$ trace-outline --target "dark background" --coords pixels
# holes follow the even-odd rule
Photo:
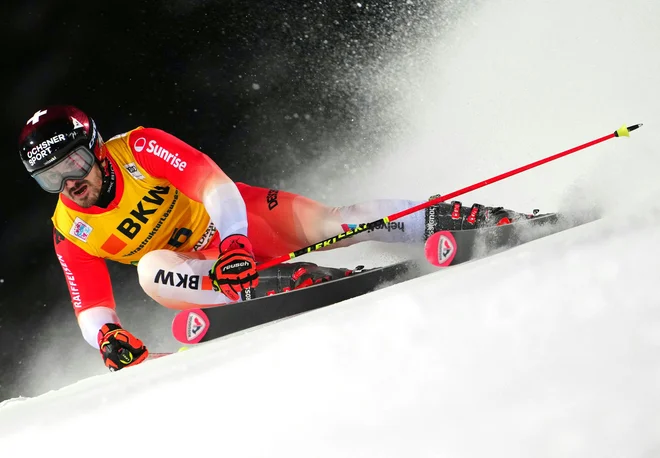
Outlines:
[[[379,134],[391,133],[392,125],[373,121],[383,101],[363,89],[370,83],[361,77],[363,68],[378,69],[378,60],[409,48],[422,34],[436,35],[441,23],[436,1],[290,1],[180,0],[136,2],[83,2],[47,0],[14,2],[2,7],[2,130],[2,196],[0,219],[0,400],[21,396],[33,396],[105,371],[98,353],[84,342],[74,317],[62,271],[53,254],[50,219],[57,197],[43,192],[24,170],[17,153],[17,136],[24,123],[35,111],[49,104],[74,104],[93,117],[105,139],[141,125],[164,129],[212,156],[234,180],[262,186],[287,187],[293,174],[315,164],[332,163],[333,154],[347,154],[356,166],[377,150]],[[119,314],[126,326],[149,343],[152,352],[177,349],[169,333],[170,312],[150,300],[140,290],[133,267],[110,264]],[[348,138],[358,139],[362,149],[337,153]],[[329,181],[321,194],[333,192]],[[328,177],[336,172],[329,166]]]

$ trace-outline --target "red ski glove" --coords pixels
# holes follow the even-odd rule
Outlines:
[[[220,243],[220,254],[210,271],[209,274],[214,290],[221,292],[234,302],[240,299],[239,293],[243,293],[243,299],[253,298],[254,289],[258,284],[259,278],[253,254],[252,246],[248,238],[242,235],[235,234],[227,237]]]
[[[125,367],[137,365],[145,360],[148,355],[148,351],[140,339],[137,338],[130,333],[114,323],[106,323],[99,331],[97,339],[102,357],[106,366],[111,371],[116,371]]]

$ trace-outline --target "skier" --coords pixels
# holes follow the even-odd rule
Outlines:
[[[62,267],[82,335],[89,344],[99,349],[105,364],[111,371],[141,363],[148,357],[148,351],[143,342],[123,327],[116,312],[110,277],[105,260],[137,265],[139,282],[146,294],[164,306],[177,309],[220,305],[241,300],[240,291],[255,287],[258,295],[298,288],[352,274],[350,269],[325,268],[311,263],[286,263],[257,273],[257,263],[294,251],[348,230],[351,225],[372,221],[421,203],[408,200],[378,200],[340,207],[330,207],[300,195],[233,182],[211,158],[176,137],[158,129],[139,127],[104,142],[93,119],[74,106],[50,106],[38,111],[28,120],[19,137],[20,157],[26,169],[45,191],[60,194],[53,216],[55,253]],[[458,202],[439,204],[333,246],[345,246],[361,241],[421,243],[434,231],[450,229],[470,229],[484,225],[505,224],[522,215],[513,211],[479,205],[464,207]]]

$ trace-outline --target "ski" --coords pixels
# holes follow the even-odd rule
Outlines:
[[[182,347],[181,347],[177,350],[173,352],[149,352],[149,354],[146,359],[147,360],[151,360],[158,359],[164,357],[169,356],[176,353],[185,351],[189,348],[184,346]]]
[[[478,229],[451,231],[440,231],[431,235],[424,244],[425,255],[430,264],[437,267],[449,267],[488,256],[523,244],[544,237],[584,224],[597,218],[587,216],[579,218],[571,217],[557,213],[549,213],[521,220],[508,224]]]
[[[174,354],[171,352],[149,352],[149,353],[146,359],[149,360],[157,359]]]
[[[369,269],[344,278],[305,288],[226,305],[192,309],[179,312],[172,321],[172,332],[176,340],[184,344],[197,344],[327,306],[371,292],[386,284],[396,284],[435,271],[433,267],[447,267],[478,259],[597,219],[586,217],[579,220],[557,213],[548,213],[505,225],[473,230],[453,231],[441,231],[432,235],[425,243],[425,254],[430,265],[410,260],[379,268]]]
[[[222,306],[192,309],[179,312],[174,318],[172,324],[172,332],[175,339],[184,344],[195,344],[204,342],[268,323],[327,306],[374,291],[384,284],[394,284],[422,275],[423,259],[420,264],[414,261],[406,261],[379,268],[365,270],[344,278],[323,283],[300,289]]]

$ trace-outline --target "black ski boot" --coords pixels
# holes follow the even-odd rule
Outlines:
[[[324,267],[313,263],[305,262],[299,262],[295,263],[284,263],[265,270],[260,273],[259,282],[257,289],[257,297],[275,294],[302,288],[329,281],[340,279],[352,275],[356,273],[365,271],[364,266],[358,266],[354,269]]]
[[[493,226],[498,226],[511,223],[523,219],[529,219],[538,214],[538,210],[534,210],[533,214],[526,214],[517,212],[501,207],[489,207],[476,203],[469,207],[464,207],[460,201],[453,201],[450,203],[439,203],[425,209],[425,240],[433,234],[439,231],[446,230],[467,230]],[[432,200],[441,196],[433,196],[429,199]]]

